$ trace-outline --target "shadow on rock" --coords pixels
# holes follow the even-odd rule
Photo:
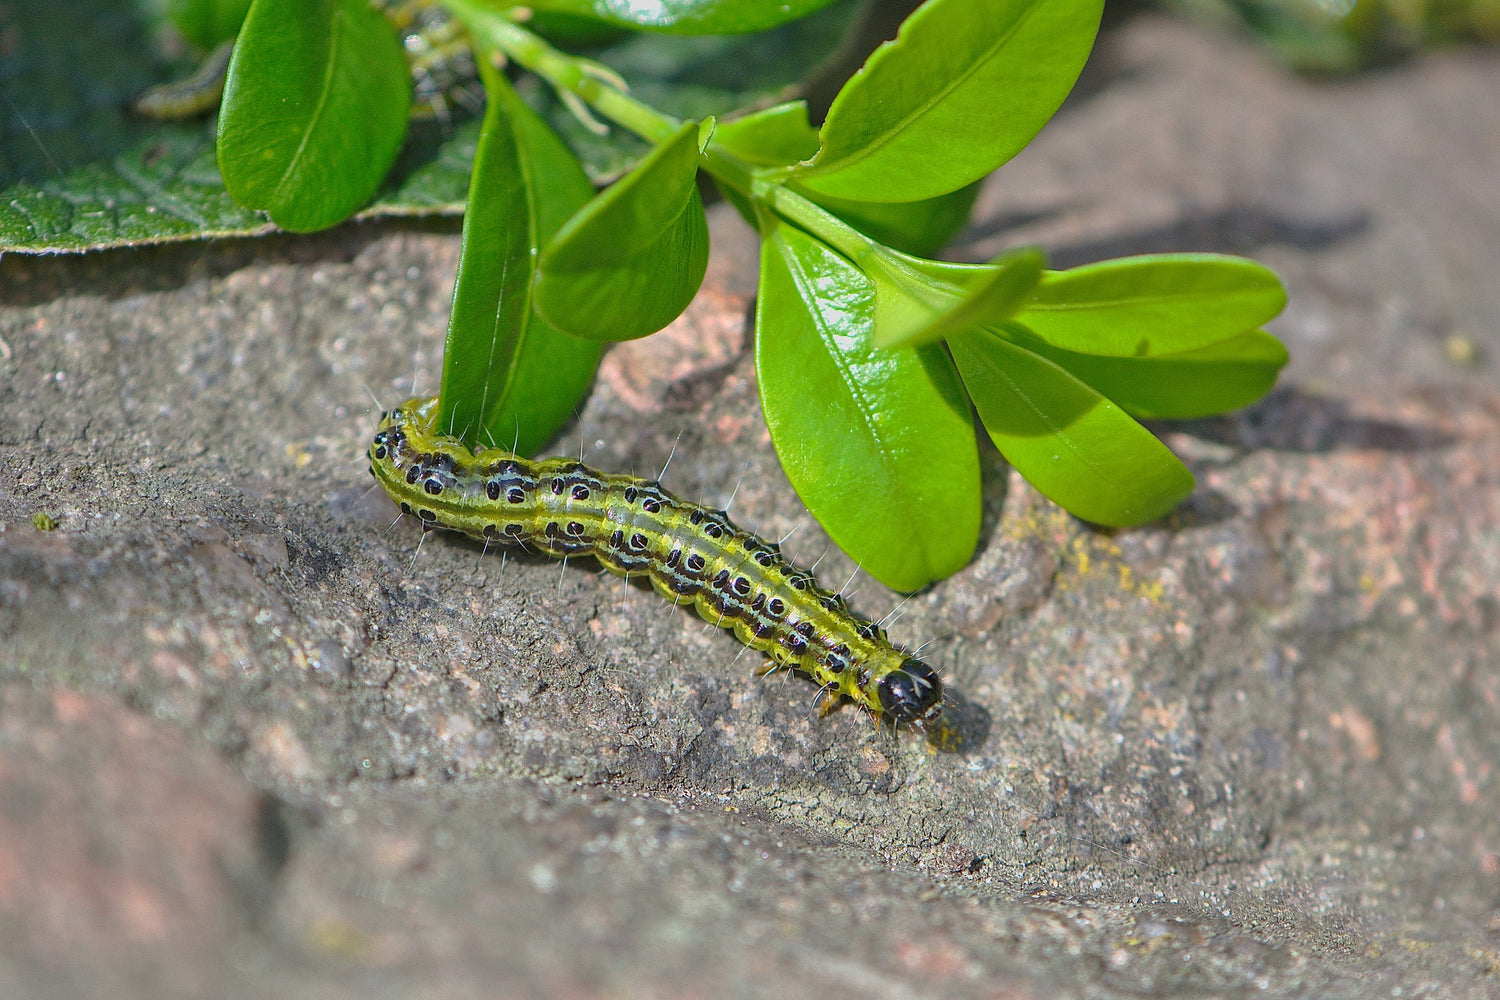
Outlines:
[[[1175,427],[1196,437],[1225,444],[1241,451],[1267,450],[1303,453],[1325,453],[1344,450],[1368,450],[1394,452],[1412,452],[1440,448],[1453,442],[1452,436],[1431,427],[1354,416],[1345,401],[1312,395],[1291,387],[1277,390],[1255,406],[1224,417],[1180,423]]]
[[[1318,251],[1333,247],[1366,231],[1371,217],[1364,211],[1351,211],[1325,218],[1303,218],[1260,205],[1249,204],[1187,214],[1159,227],[1118,234],[1107,238],[1048,248],[1049,267],[1064,269],[1111,258],[1154,253],[1180,253],[1185,246],[1201,251],[1253,256],[1267,246],[1287,246],[1306,251]],[[1000,236],[1029,219],[1015,216],[1002,216],[975,226],[963,234],[964,243],[977,242]],[[1041,215],[1059,215],[1060,208]]]
[[[969,700],[961,693],[949,689],[945,694],[943,712],[939,719],[926,728],[925,737],[929,746],[942,753],[963,755],[977,752],[987,741],[992,727],[992,717],[989,711],[982,706]]]

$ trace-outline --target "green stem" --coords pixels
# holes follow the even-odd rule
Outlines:
[[[704,152],[703,167],[721,185],[731,188],[747,197],[755,197],[756,183],[751,167],[745,161],[716,144],[710,142]]]
[[[754,196],[763,203],[770,205],[779,216],[821,239],[855,264],[868,265],[880,249],[871,239],[825,209],[776,181],[761,179],[755,185]]]
[[[681,127],[682,122],[632,98],[607,80],[586,60],[564,54],[481,0],[440,0],[469,29],[481,59],[497,51],[542,78],[561,93],[573,95],[609,119],[656,145],[667,140]],[[733,154],[710,142],[704,153],[703,168],[719,182],[769,207],[779,215],[829,244],[869,275],[886,274],[900,284],[928,290],[924,297],[943,302],[960,293],[956,287],[911,267],[906,257],[878,243],[812,201],[791,190],[777,178],[764,175],[757,177],[751,166]]]
[[[831,246],[872,279],[879,280],[882,276],[892,287],[902,289],[905,297],[922,302],[936,315],[952,307],[965,293],[961,287],[914,266],[913,259],[872,239],[820,206],[774,179],[758,178],[753,192],[759,201],[770,205],[778,215]]]
[[[662,142],[680,128],[681,122],[634,99],[591,72],[587,62],[560,52],[501,13],[489,8],[480,0],[441,0],[442,4],[469,28],[482,59],[492,51],[497,51],[544,79],[558,91],[574,95],[611,120],[654,144]]]

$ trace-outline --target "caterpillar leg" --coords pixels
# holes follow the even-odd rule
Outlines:
[[[814,701],[814,708],[820,716],[825,718],[843,705],[846,699],[836,684],[829,684],[821,688]]]

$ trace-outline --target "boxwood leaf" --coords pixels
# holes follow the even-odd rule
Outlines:
[[[811,157],[818,149],[817,131],[810,125],[806,101],[797,100],[776,105],[728,120],[719,120],[709,141],[709,155],[721,149],[751,167],[784,166]],[[759,227],[756,210],[748,194],[715,178],[716,187],[750,225]]]
[[[400,150],[410,106],[410,83],[405,58],[393,27],[364,0],[254,0],[240,33],[230,64],[218,126],[218,162],[227,189],[241,205],[268,211],[277,224],[292,231],[310,231],[337,224],[365,204],[380,186]]]
[[[587,392],[604,346],[555,331],[532,310],[531,291],[536,247],[593,196],[593,188],[578,161],[547,126],[529,110],[502,76],[481,62],[488,102],[473,171],[445,352],[438,426],[456,428],[469,443],[499,445],[526,454],[535,451],[555,434]]]
[[[818,132],[810,125],[807,103],[801,99],[772,106],[729,120],[719,120],[710,141],[728,150],[745,162],[757,166],[790,164],[812,157],[819,149]]]
[[[802,499],[835,541],[870,574],[897,590],[912,591],[958,570],[971,558],[980,526],[980,475],[971,412],[951,362],[938,346],[887,352],[869,346],[874,310],[870,281],[844,258],[800,230],[776,222],[764,241],[757,312],[756,362],[763,409],[780,460]]]
[[[877,322],[873,342],[878,348],[925,344],[981,325],[995,325],[1015,314],[1040,280],[1045,262],[1042,252],[1036,248],[1022,248],[1001,255],[964,285],[961,295],[945,300],[922,297],[920,304],[934,302],[941,305],[938,310],[925,315],[922,308],[907,308],[899,303],[917,283],[899,281],[899,275],[871,274],[876,286]],[[893,255],[879,254],[875,260],[888,260]]]
[[[1053,361],[987,330],[972,330],[946,341],[984,426],[1001,453],[1037,490],[1080,518],[1108,526],[1136,525],[1164,516],[1192,491],[1195,479],[1185,466],[1158,440],[1119,407]]]
[[[537,11],[555,12],[592,18],[605,23],[636,29],[697,35],[749,33],[762,30],[794,20],[829,5],[833,0],[784,0],[774,3],[763,0],[654,0],[648,4],[636,0],[529,0],[527,6]]]
[[[1016,323],[1005,328],[1012,340],[1034,353],[1055,362],[1134,416],[1149,419],[1187,419],[1227,412],[1255,402],[1273,387],[1279,372],[1289,358],[1285,347],[1273,336],[1261,330],[1246,331],[1219,342],[1172,353],[1156,353],[1135,357],[1114,357],[1068,351],[1043,341]]]
[[[917,201],[949,193],[982,178],[1021,150],[1053,115],[1074,84],[1092,46],[1102,10],[1102,0],[930,0],[908,18],[895,39],[878,48],[836,96],[820,132],[822,148],[811,164],[791,169],[788,174],[808,189],[837,197],[874,201]]]
[[[644,336],[664,327],[684,310],[701,284],[708,257],[708,234],[703,205],[696,182],[700,145],[700,125],[687,121],[628,174],[592,200],[567,221],[541,253],[536,282],[536,307],[556,328],[576,336],[604,340],[626,340]]]
[[[1286,294],[1277,276],[1263,265],[1242,258],[1209,254],[1174,254],[1119,258],[1046,275],[1017,319],[1049,343],[1065,350],[1091,354],[1132,357],[1172,354],[1213,345],[1270,321],[1285,307]]]

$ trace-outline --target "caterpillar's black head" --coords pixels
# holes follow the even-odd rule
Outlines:
[[[935,671],[923,661],[908,657],[898,669],[880,678],[876,686],[882,709],[894,722],[923,724],[938,718],[942,705],[941,683]]]

